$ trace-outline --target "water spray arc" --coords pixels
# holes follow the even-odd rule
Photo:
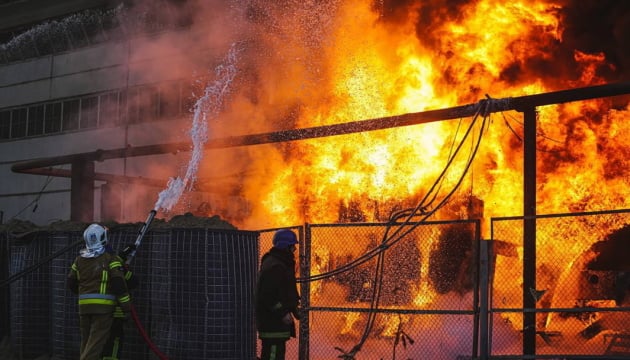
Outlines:
[[[170,211],[172,207],[176,205],[184,191],[192,186],[196,178],[197,170],[203,156],[204,146],[208,138],[208,116],[216,117],[220,111],[224,98],[229,91],[229,87],[236,73],[234,65],[236,59],[237,49],[234,45],[230,50],[227,59],[227,64],[219,66],[216,70],[217,79],[213,84],[206,87],[204,95],[195,102],[193,122],[190,132],[193,144],[192,154],[184,177],[171,178],[166,189],[160,192],[154,208],[150,211],[146,220],[142,226],[126,260],[126,264],[130,264],[150,225],[160,209]],[[169,359],[153,342],[142,324],[134,307],[132,306],[131,316],[141,336],[155,355],[161,360]]]
[[[237,55],[239,51],[237,44],[234,44],[230,49],[224,62],[215,69],[216,80],[205,87],[204,94],[195,102],[194,109],[193,122],[190,130],[190,134],[192,141],[192,153],[184,176],[172,178],[168,181],[167,188],[159,193],[158,199],[154,207],[155,210],[159,210],[170,211],[177,203],[179,199],[185,190],[190,190],[196,179],[196,175],[203,156],[204,149],[209,137],[208,132],[208,119],[216,118],[220,112],[226,98],[230,91],[230,86],[237,73],[236,69]]]

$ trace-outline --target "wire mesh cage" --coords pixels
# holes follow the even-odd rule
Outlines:
[[[253,307],[254,287],[258,257],[258,233],[245,231],[205,229],[167,229],[147,232],[142,247],[131,266],[139,281],[139,286],[130,292],[144,332],[149,334],[154,345],[173,359],[255,359],[255,323]],[[48,354],[58,359],[78,359],[79,343],[78,312],[77,297],[66,288],[66,277],[81,245],[81,232],[39,232],[10,245],[10,274],[15,274],[40,262],[53,252],[57,255],[8,286],[10,314],[9,321],[13,352],[22,360]],[[125,325],[124,357],[136,359],[149,359],[153,356],[146,342],[129,320]],[[133,243],[137,235],[134,228],[111,231],[110,242],[114,249],[121,249],[126,244]]]

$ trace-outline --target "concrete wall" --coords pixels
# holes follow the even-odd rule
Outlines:
[[[76,96],[150,83],[156,83],[184,78],[190,75],[192,69],[178,66],[182,49],[172,48],[169,52],[164,51],[170,47],[159,45],[169,41],[169,34],[151,38],[148,43],[146,38],[129,40],[124,42],[113,42],[100,44],[74,51],[0,66],[0,108],[4,108],[39,102]]]
[[[71,52],[48,56],[18,63],[0,66],[0,109],[124,88],[144,84],[180,79],[188,79],[191,69],[174,66],[183,50],[174,47],[170,53],[164,53],[164,47],[158,45],[173,34],[166,34],[151,38],[150,47],[145,39],[105,43]],[[99,149],[112,149],[189,140],[186,133],[191,123],[191,117],[178,118],[113,128],[104,128],[0,142],[0,210],[4,223],[14,217],[43,225],[55,220],[68,220],[70,216],[70,180],[66,178],[17,173],[11,172],[11,165],[21,161],[95,151]],[[181,153],[102,161],[95,164],[95,171],[109,174],[164,179],[164,188],[169,176],[177,176],[181,166],[187,162],[189,153]],[[121,217],[115,220],[123,222],[143,221],[157,199],[160,188],[125,185],[121,194]],[[95,199],[94,206],[95,220],[101,220],[101,186],[105,183],[96,181],[95,186]],[[68,165],[56,168],[71,169]],[[38,205],[34,212],[35,200]]]

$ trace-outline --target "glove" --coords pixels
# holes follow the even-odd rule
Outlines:
[[[292,311],[293,317],[297,320],[299,321],[300,320],[300,316],[299,309],[296,309]]]
[[[291,325],[293,322],[293,318],[291,313],[286,313],[282,319],[282,322],[287,325]]]
[[[129,244],[122,250],[119,256],[124,260],[126,260],[129,255],[130,254],[136,250],[136,248],[135,244]]]

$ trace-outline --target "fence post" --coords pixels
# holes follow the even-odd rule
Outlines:
[[[488,359],[488,341],[489,329],[488,325],[489,313],[489,307],[488,303],[489,299],[489,252],[491,248],[489,245],[490,242],[486,240],[480,240],[480,255],[479,282],[480,285],[479,290],[480,295],[479,306],[480,317],[479,328],[479,340],[480,344],[479,359],[484,360]]]
[[[523,109],[524,115],[524,188],[523,192],[524,198],[523,248],[523,355],[532,356],[536,355],[536,299],[531,295],[530,290],[536,290],[536,217],[536,172],[536,107],[528,107]]]
[[[10,283],[5,286],[0,286],[0,325],[0,340],[9,335],[10,334],[9,311],[9,299]],[[10,252],[9,249],[9,239],[7,233],[0,235],[0,280],[8,279],[9,275]]]
[[[311,275],[311,228],[307,222],[300,232],[301,246],[299,247],[300,257],[300,277],[307,280],[301,282],[300,290],[301,302],[301,307],[299,325],[300,329],[299,334],[299,360],[308,360],[310,355],[309,340],[310,336],[309,331],[309,321],[310,313],[309,309],[310,305],[310,283],[309,279]]]

